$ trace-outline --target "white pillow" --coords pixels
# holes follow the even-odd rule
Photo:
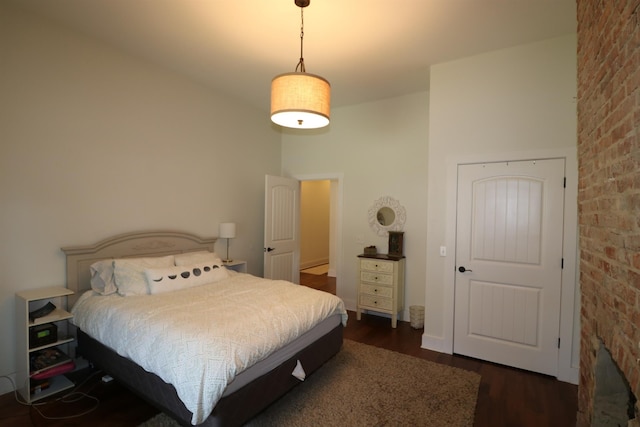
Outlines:
[[[140,295],[148,294],[149,290],[144,270],[148,268],[157,268],[174,266],[174,255],[160,257],[138,258],[115,259],[113,263],[114,267],[114,271],[115,283],[119,294],[123,296]]]
[[[175,266],[188,266],[196,264],[212,262],[213,263],[218,263],[221,259],[215,252],[203,251],[196,252],[192,252],[180,254],[175,254]]]
[[[213,263],[209,262],[196,264],[189,266],[177,266],[159,269],[146,269],[145,274],[151,294],[156,294],[174,291],[207,284],[214,283],[229,277],[228,270],[219,263]]]
[[[92,290],[102,295],[109,295],[118,291],[117,290],[114,275],[113,259],[106,259],[108,260],[97,261],[90,266],[91,277],[90,281]]]

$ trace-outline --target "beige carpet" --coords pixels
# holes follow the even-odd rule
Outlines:
[[[301,271],[301,272],[316,275],[322,275],[328,273],[329,269],[329,264],[325,264],[313,267],[312,267],[302,270]]]
[[[342,351],[328,362],[323,367],[249,423],[248,426],[437,426],[472,426],[480,378],[478,374],[348,340],[345,339]],[[179,427],[163,413],[140,425],[144,427]]]

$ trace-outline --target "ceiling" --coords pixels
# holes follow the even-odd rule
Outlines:
[[[304,57],[307,72],[324,76],[332,84],[332,107],[351,105],[428,89],[430,65],[576,32],[576,0],[311,0],[310,6],[304,9]],[[270,81],[277,74],[294,71],[299,59],[301,11],[291,0],[10,0],[18,7],[40,14],[129,53],[165,67],[230,96],[241,99],[261,109],[269,110]]]

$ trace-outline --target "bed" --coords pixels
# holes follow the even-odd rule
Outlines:
[[[209,259],[214,250],[215,238],[204,239],[189,233],[160,231],[122,234],[88,246],[65,247],[67,270],[67,287],[76,293],[68,299],[77,329],[77,353],[113,377],[183,425],[222,426],[242,425],[299,383],[337,353],[342,345],[342,334],[347,315],[341,300],[333,295],[281,281],[272,281],[223,269]],[[147,294],[112,293],[104,296],[92,289],[92,273],[96,279],[96,265],[127,266],[131,259],[162,259],[166,257],[181,266],[146,268]],[[176,278],[175,269],[190,272],[183,288],[167,290],[167,280]],[[204,361],[191,357],[190,352],[203,357]],[[177,337],[187,337],[183,345]],[[206,262],[198,258],[205,253]],[[224,332],[218,325],[225,324]]]

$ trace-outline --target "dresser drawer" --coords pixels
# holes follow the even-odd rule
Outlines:
[[[365,271],[361,271],[361,281],[374,283],[383,284],[391,286],[393,283],[393,276],[388,274],[383,274]]]
[[[392,293],[393,287],[377,286],[362,284],[361,289],[362,294],[369,294],[369,295],[385,297],[390,298],[392,297]]]
[[[365,294],[360,294],[360,305],[364,308],[368,308],[386,310],[392,310],[393,306],[392,299]]]
[[[379,272],[393,273],[394,266],[393,262],[376,260],[370,259],[363,259],[360,261],[362,270],[367,270]]]

